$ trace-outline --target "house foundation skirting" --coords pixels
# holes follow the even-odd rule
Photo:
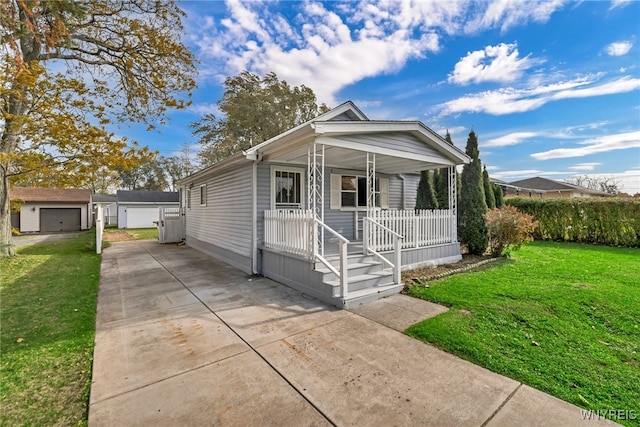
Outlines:
[[[462,259],[460,252],[460,244],[457,242],[432,246],[413,249],[407,248],[402,250],[401,258],[402,270],[403,271],[424,267],[434,266],[456,262]],[[393,252],[385,252],[381,254],[390,261],[393,262]]]
[[[262,248],[262,274],[266,277],[288,286],[311,296],[329,304],[342,308],[342,303],[340,299],[332,296],[333,292],[333,287],[324,283],[321,274],[314,270],[315,263],[309,260],[290,254],[267,248]]]
[[[229,249],[223,248],[214,244],[199,240],[191,236],[187,236],[185,241],[186,245],[200,251],[234,267],[248,274],[252,274],[252,264],[250,256],[237,253]]]

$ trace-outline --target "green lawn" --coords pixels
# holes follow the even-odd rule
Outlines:
[[[413,295],[451,307],[448,312],[410,327],[406,333],[489,369],[585,408],[596,410],[626,410],[632,420],[616,420],[626,425],[640,425],[640,248],[620,248],[564,243],[536,242],[525,246],[509,260],[500,261],[478,271],[458,275],[430,283],[430,288],[413,287],[410,291]]]
[[[95,329],[96,303],[100,269],[100,256],[95,253],[95,231],[80,233],[77,238],[45,244],[37,244],[18,249],[18,256],[0,260],[1,325],[0,392],[0,425],[86,425]]]
[[[109,241],[128,240],[137,240],[158,239],[158,232],[157,228],[131,229],[121,229],[110,227],[104,229],[104,238]]]

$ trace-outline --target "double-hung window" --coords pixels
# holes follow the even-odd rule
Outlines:
[[[367,181],[366,177],[356,176],[342,175],[341,182],[341,207],[351,207],[355,208],[367,206]],[[375,207],[380,207],[380,179],[376,177],[375,184],[374,195],[375,199],[374,203]]]
[[[301,209],[303,206],[303,182],[304,172],[302,169],[282,167],[274,167],[272,169],[272,208],[277,209]]]
[[[368,196],[367,187],[367,178],[364,176],[331,174],[331,208],[348,210],[352,209],[361,210],[366,209]],[[374,197],[373,206],[377,208],[388,208],[388,194],[389,182],[388,178],[375,178],[373,197]]]

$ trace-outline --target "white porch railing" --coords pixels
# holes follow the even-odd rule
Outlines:
[[[265,241],[264,242],[265,247],[271,248],[299,255],[312,260],[314,254],[312,229],[313,231],[314,216],[312,210],[270,210],[264,212]]]
[[[321,262],[336,275],[340,284],[340,297],[347,298],[348,291],[347,245],[350,241],[316,218],[312,210],[271,210],[264,213],[265,238],[264,243],[265,247],[279,250],[299,255],[311,260]],[[325,229],[339,240],[339,264],[337,268],[324,257],[324,247],[318,243],[319,232],[324,233]]]
[[[370,217],[365,217],[363,220],[364,227],[363,234],[363,250],[365,255],[372,254],[379,258],[393,269],[394,273],[394,284],[401,284],[401,248],[403,240],[403,236],[387,227],[381,224]],[[380,246],[379,242],[391,240],[394,253],[393,262],[390,261],[377,250]]]
[[[417,248],[452,242],[454,238],[452,232],[452,210],[376,210],[368,212],[368,217],[403,237],[402,248]],[[370,235],[368,236],[369,246],[378,252],[394,250],[394,240],[392,235],[388,233],[371,233],[376,229],[370,229]]]

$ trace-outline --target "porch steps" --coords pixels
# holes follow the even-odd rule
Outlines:
[[[389,268],[384,269],[385,265],[374,256],[359,254],[353,254],[348,256],[348,291],[347,300],[344,301],[345,307],[348,301],[350,305],[352,301],[362,303],[375,300],[381,297],[380,293],[386,293],[390,294],[397,293],[404,288],[402,284],[398,285],[393,283],[393,270]],[[316,263],[315,271],[321,274],[323,283],[333,289],[333,294],[335,298],[340,292],[340,283],[338,277],[328,268],[322,263]],[[339,267],[339,257],[331,256],[326,259],[334,266]]]

